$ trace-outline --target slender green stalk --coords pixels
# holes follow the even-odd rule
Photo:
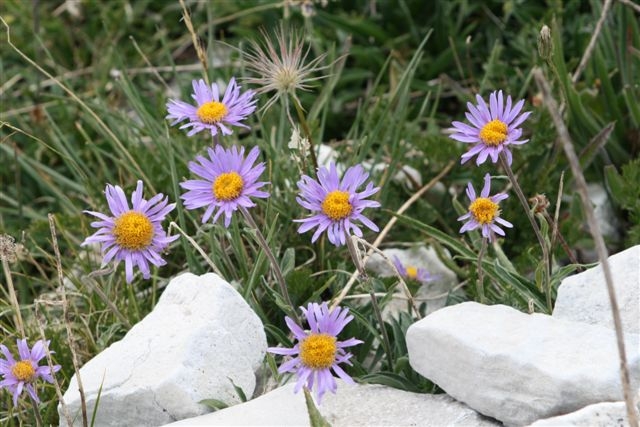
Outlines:
[[[295,108],[301,125],[306,137],[309,142],[311,158],[313,165],[313,172],[317,179],[318,160],[317,162],[315,145],[314,144],[310,129],[307,122],[304,112],[298,101],[295,97],[291,97],[291,99]]]
[[[369,294],[371,301],[374,314],[380,326],[382,337],[382,344],[388,360],[389,368],[390,370],[394,366],[393,361],[393,354],[391,348],[390,342],[384,323],[381,312],[371,281],[366,272],[350,235],[346,233],[346,237],[347,247],[349,252],[358,272],[358,280],[364,283],[369,290]]]
[[[301,324],[296,312],[296,309],[290,298],[285,280],[279,264],[262,233],[249,213],[244,207],[239,207],[241,212],[246,221],[255,232],[256,239],[259,245],[261,246],[270,262],[273,271],[280,288],[281,294],[285,301],[291,308],[291,312],[290,314],[296,323]]]
[[[480,304],[485,304],[484,283],[483,285],[484,274],[482,266],[482,260],[486,250],[487,246],[487,239],[483,237],[480,252],[479,252],[477,265],[478,277],[476,285],[477,293]]]
[[[104,292],[96,281],[89,277],[91,283],[89,285],[92,291],[94,291],[102,300],[116,317],[127,329],[131,329],[132,326],[128,320],[121,312],[114,303]]]
[[[15,322],[18,330],[22,338],[26,338],[23,320],[21,314],[20,306],[16,294],[11,275],[9,263],[3,256],[2,259],[2,264],[9,292],[9,296],[14,309],[15,315]]]
[[[61,290],[61,294],[64,322],[67,335],[67,340],[72,357],[72,362],[76,376],[78,391],[80,396],[82,417],[82,426],[87,427],[88,423],[87,418],[87,412],[85,395],[82,381],[79,369],[80,365],[75,348],[74,338],[71,327],[71,320],[68,309],[69,305],[66,296],[66,289],[63,279],[63,275],[61,259],[58,243],[55,222],[55,218],[53,214],[49,213],[48,218],[56,264],[56,268],[58,279],[58,283]]]
[[[531,211],[531,209],[523,192],[505,156],[504,152],[501,152],[499,157],[502,166],[507,174],[515,192],[529,220],[540,245],[542,251],[542,255],[544,266],[544,278],[543,287],[545,291],[547,307],[550,311],[553,307],[551,295],[550,264],[549,251],[538,225]]]
[[[39,427],[43,427],[44,423],[41,417],[37,402],[32,398],[34,397],[29,396],[29,399],[31,403],[34,413],[36,420],[36,425]]]

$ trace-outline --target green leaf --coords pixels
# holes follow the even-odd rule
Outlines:
[[[204,399],[198,402],[198,403],[202,404],[208,407],[214,411],[220,410],[229,407],[229,405],[224,402],[220,400],[214,399]]]
[[[304,386],[304,392],[305,400],[310,421],[310,425],[313,427],[331,427],[331,424],[324,418],[315,405],[308,389]]]

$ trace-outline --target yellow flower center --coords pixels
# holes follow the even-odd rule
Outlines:
[[[131,250],[140,250],[144,249],[150,245],[155,234],[153,225],[150,219],[145,215],[139,212],[133,211],[129,211],[116,218],[112,233],[116,237],[116,242],[120,247]]]
[[[203,122],[209,124],[214,124],[219,122],[227,115],[228,111],[227,107],[223,103],[215,101],[211,101],[203,104],[197,109],[196,113],[199,119]]]
[[[328,193],[321,205],[323,213],[331,219],[335,221],[342,219],[350,215],[352,211],[352,206],[349,200],[349,192],[336,190]]]
[[[503,122],[499,120],[495,119],[487,123],[480,131],[479,136],[482,141],[485,145],[493,146],[497,146],[501,144],[506,140],[507,134],[507,125]]]
[[[416,267],[412,266],[408,266],[405,268],[406,272],[406,276],[411,279],[415,279],[417,278],[417,274],[418,272]]]
[[[334,362],[337,349],[335,337],[327,334],[311,334],[300,343],[300,357],[303,365],[313,369],[319,369],[330,368]]]
[[[241,176],[236,172],[228,172],[220,175],[216,178],[213,184],[213,191],[214,195],[218,200],[225,201],[230,201],[239,197],[244,187],[244,182]]]
[[[491,223],[497,215],[499,211],[498,204],[493,202],[488,198],[479,197],[469,205],[469,210],[480,224],[484,224]]]
[[[31,362],[27,360],[17,361],[11,370],[14,376],[20,381],[29,382],[33,380],[35,376],[35,370]]]

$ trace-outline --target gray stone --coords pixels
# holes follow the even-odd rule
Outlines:
[[[565,278],[560,285],[553,315],[557,318],[604,326],[613,329],[613,319],[606,285],[601,264],[581,273]],[[618,304],[624,331],[639,334],[640,330],[640,244],[608,257],[613,279]]]
[[[601,183],[591,183],[587,185],[588,194],[589,198],[593,205],[595,219],[601,231],[604,236],[614,240],[620,240],[620,224],[612,206],[608,193]]]
[[[205,413],[210,410],[198,402],[204,399],[214,398],[232,405],[240,402],[231,381],[243,389],[246,395],[251,396],[255,386],[255,370],[261,365],[266,349],[266,339],[261,321],[244,300],[229,284],[215,274],[195,275],[187,273],[175,278],[169,283],[153,311],[131,329],[122,340],[113,344],[85,364],[80,371],[86,397],[89,416],[93,413],[98,393],[101,388],[95,426],[154,426]],[[75,418],[75,425],[81,425],[79,394],[77,388],[77,380],[74,375],[64,396],[65,401]],[[61,407],[59,407],[60,419],[64,420]]]
[[[346,426],[414,426],[418,425],[428,427],[453,426],[472,426],[487,427],[501,425],[494,420],[483,417],[465,405],[445,395],[416,394],[378,385],[349,385],[339,380],[336,396],[329,392],[324,395],[321,405],[316,405],[327,421],[334,427]],[[186,426],[263,426],[267,425],[290,426],[310,426],[303,393],[293,394],[294,384],[290,383],[246,403],[198,417],[170,424],[171,427]]]
[[[559,427],[578,426],[601,427],[625,427],[629,425],[625,403],[623,402],[605,402],[591,405],[590,405],[579,410],[568,414],[536,421],[529,427]]]
[[[468,302],[438,310],[410,327],[406,337],[411,366],[419,373],[437,384],[453,397],[481,413],[499,420],[509,425],[524,425],[539,419],[573,411],[593,403],[622,400],[616,341],[614,331],[604,327],[562,320],[540,314],[524,314],[510,307],[499,305],[489,306]],[[636,390],[640,375],[640,343],[638,334],[626,334],[627,359],[631,370],[632,385]]]

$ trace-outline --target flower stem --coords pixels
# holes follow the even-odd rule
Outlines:
[[[550,261],[548,248],[543,237],[540,229],[531,211],[531,209],[523,192],[505,156],[504,152],[501,152],[499,157],[502,165],[510,180],[518,198],[523,207],[541,247],[544,266],[544,279],[543,286],[546,296],[547,309],[552,310],[553,307],[551,295],[550,268]]]
[[[15,322],[18,330],[22,338],[26,338],[23,320],[22,319],[19,302],[18,302],[13,283],[10,270],[9,262],[2,256],[2,264],[9,292],[9,296],[15,312]]]
[[[238,207],[247,222],[255,232],[256,240],[261,247],[265,252],[266,255],[270,262],[273,271],[280,288],[281,294],[285,301],[292,309],[290,314],[296,323],[300,324],[300,321],[297,315],[295,306],[293,304],[290,298],[285,280],[279,264],[276,259],[267,242],[257,225],[247,210],[243,207]]]
[[[370,279],[366,273],[351,236],[345,231],[348,250],[359,274],[358,279],[366,284],[369,289],[369,294],[371,301],[374,314],[380,326],[382,337],[382,344],[387,357],[390,371],[394,365],[393,360],[393,354],[391,350],[390,341],[385,327],[380,308],[377,301],[373,286]]]
[[[480,303],[483,304],[485,303],[484,286],[483,281],[484,277],[484,273],[482,267],[482,261],[487,245],[487,239],[483,237],[480,251],[478,257],[477,269],[478,273],[478,277],[476,286],[477,290],[477,295]]]
[[[37,402],[32,398],[34,397],[29,396],[29,399],[31,403],[34,413],[36,420],[36,425],[39,427],[43,427],[44,425],[43,421],[41,417]]]
[[[299,121],[307,139],[309,142],[311,158],[314,167],[313,172],[317,179],[318,160],[317,160],[315,147],[311,133],[303,110],[298,101],[295,97],[291,97],[292,101],[297,113]]]
[[[131,329],[132,325],[128,320],[117,307],[113,301],[109,299],[109,298],[101,288],[99,284],[90,276],[87,277],[89,280],[85,283],[89,285],[91,290],[95,292],[102,300],[116,317],[127,329]]]

